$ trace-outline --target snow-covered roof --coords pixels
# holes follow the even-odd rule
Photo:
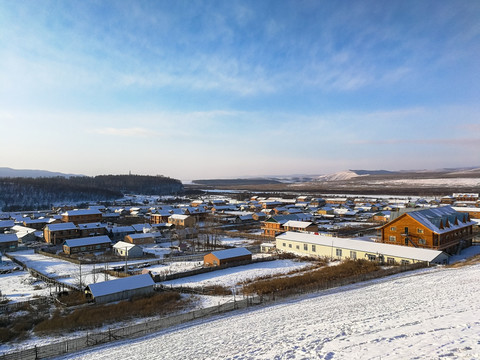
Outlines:
[[[60,215],[65,216],[72,216],[91,215],[97,215],[102,213],[99,210],[95,209],[76,209],[74,210],[70,210],[65,212]]]
[[[149,274],[143,274],[141,275],[131,276],[108,281],[96,283],[88,285],[90,291],[94,297],[104,296],[106,295],[118,293],[124,291],[142,288],[152,286],[154,286],[154,282],[152,278]]]
[[[81,229],[93,229],[100,228],[104,228],[107,226],[104,224],[100,223],[96,222],[98,223],[92,223],[80,224],[77,226]]]
[[[135,229],[131,226],[119,226],[115,227],[112,227],[110,230],[111,232],[115,234],[116,233],[134,233],[135,231]]]
[[[0,223],[0,228],[2,228],[13,227],[15,224],[14,220],[1,220]]]
[[[47,229],[50,231],[60,231],[73,230],[77,229],[77,226],[74,224],[70,222],[65,222],[67,223],[61,223],[51,224],[47,225]]]
[[[396,245],[372,242],[347,238],[342,238],[293,232],[287,232],[276,237],[277,240],[297,241],[299,242],[352,250],[367,252],[367,253],[387,255],[409,259],[413,259],[421,261],[426,261],[430,262],[442,254],[442,251]]]
[[[184,220],[188,218],[189,216],[190,215],[174,214],[170,216],[173,219]]]
[[[151,225],[147,223],[143,223],[145,224],[133,224],[132,227],[136,230],[134,231],[141,232],[145,230],[143,229],[151,229]]]
[[[443,206],[445,207],[440,207],[408,212],[407,214],[434,232],[438,234],[449,232],[453,230],[460,229],[466,226],[474,225],[473,221],[469,221],[467,214],[455,211],[451,206]],[[459,225],[454,225],[456,221]]]
[[[312,225],[312,222],[296,221],[294,220],[290,220],[283,224],[284,228],[285,227],[306,228],[311,225]]]
[[[118,241],[117,243],[113,245],[113,248],[118,249],[125,249],[130,250],[132,248],[137,247],[139,246],[131,243],[130,243],[122,241]]]
[[[138,239],[147,238],[151,238],[154,236],[150,233],[137,233],[135,234],[131,234],[127,236],[131,238],[132,239]]]
[[[14,242],[18,241],[18,238],[16,234],[0,234],[0,243]]]
[[[64,245],[65,245],[69,247],[88,246],[107,243],[111,243],[111,241],[109,237],[105,235],[101,236],[89,237],[87,237],[75,239],[71,239],[65,240]]]
[[[225,259],[243,256],[248,255],[252,255],[252,254],[249,250],[245,248],[239,247],[240,248],[235,248],[217,251],[214,251],[210,254],[212,254],[217,258],[220,260]]]

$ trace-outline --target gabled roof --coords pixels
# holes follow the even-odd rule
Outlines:
[[[118,241],[117,243],[113,245],[113,248],[118,249],[123,249],[130,250],[135,247],[141,248],[139,246],[134,244],[122,241]]]
[[[151,286],[152,287],[154,286],[154,282],[152,278],[149,274],[143,274],[141,275],[131,276],[108,281],[91,284],[87,286],[90,291],[94,297],[103,296],[118,293],[124,291],[137,289]]]
[[[306,228],[309,226],[313,225],[313,223],[311,222],[298,221],[292,220],[290,220],[283,224],[284,227]]]
[[[252,254],[248,249],[240,247],[241,248],[235,248],[217,251],[214,251],[210,254],[212,254],[217,258],[220,260],[225,259],[243,256],[248,255],[252,255]]]
[[[76,209],[74,210],[70,210],[65,212],[60,215],[65,216],[71,216],[90,215],[98,215],[102,213],[99,210],[95,209]]]
[[[57,231],[76,230],[77,228],[78,227],[74,224],[70,222],[65,222],[67,223],[60,223],[50,224],[46,226],[46,230],[47,229],[50,231]]]
[[[65,240],[64,244],[63,245],[70,247],[87,246],[100,244],[111,243],[111,241],[109,237],[105,235],[101,236],[89,237],[87,237],[75,239],[71,239]]]

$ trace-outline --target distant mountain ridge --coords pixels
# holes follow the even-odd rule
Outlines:
[[[59,172],[54,172],[45,170],[23,169],[15,169],[7,167],[0,167],[0,178],[11,177],[39,178],[40,177],[66,177],[66,178],[78,176],[83,176],[85,175],[73,174],[67,174]]]

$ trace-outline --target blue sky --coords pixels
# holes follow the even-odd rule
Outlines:
[[[429,169],[480,165],[480,1],[88,1],[0,1],[0,166],[58,171],[91,175],[132,173],[170,176],[183,179],[296,174],[321,174],[350,169]]]

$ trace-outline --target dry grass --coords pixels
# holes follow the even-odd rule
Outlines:
[[[270,294],[281,291],[286,292],[304,287],[308,287],[317,284],[323,284],[341,279],[345,279],[379,270],[379,266],[375,263],[365,260],[346,260],[339,265],[330,267],[323,267],[319,269],[307,272],[294,276],[266,279],[250,283],[244,286],[243,290],[246,295],[257,294],[259,295]]]
[[[147,297],[137,298],[113,304],[101,305],[97,305],[79,308],[67,313],[63,314],[59,311],[55,312],[52,317],[41,322],[34,328],[35,333],[46,334],[64,331],[72,331],[78,329],[87,329],[101,326],[107,323],[111,323],[125,320],[136,317],[144,317],[168,313],[182,308],[186,306],[186,302],[181,300],[180,294],[176,292],[165,292]]]

